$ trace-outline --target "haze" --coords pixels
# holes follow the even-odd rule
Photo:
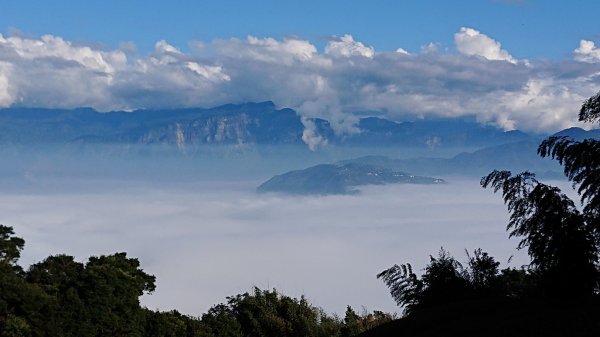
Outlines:
[[[525,252],[516,252],[516,240],[508,240],[505,230],[507,212],[499,196],[480,188],[477,179],[447,177],[447,185],[394,185],[365,187],[359,195],[293,197],[270,194],[259,195],[253,191],[261,180],[209,181],[201,178],[186,183],[161,181],[83,180],[76,182],[49,178],[4,190],[0,195],[0,223],[11,224],[27,241],[22,260],[24,266],[53,254],[70,254],[82,261],[91,255],[106,254],[122,251],[140,259],[144,270],[157,276],[157,292],[143,297],[143,305],[164,310],[177,309],[190,315],[200,315],[213,305],[225,301],[225,297],[250,290],[254,286],[277,289],[287,294],[297,296],[305,295],[313,303],[331,312],[343,313],[346,305],[389,311],[398,311],[385,286],[374,275],[395,263],[409,262],[419,270],[427,263],[429,254],[435,254],[442,246],[465,262],[464,250],[482,247],[505,264],[513,254],[511,267],[528,263]]]

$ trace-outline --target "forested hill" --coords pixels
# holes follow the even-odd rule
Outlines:
[[[347,163],[345,164],[326,164],[310,167],[306,169],[293,171],[275,176],[262,184],[257,189],[258,192],[278,192],[292,194],[317,194],[321,195],[334,194],[351,194],[357,192],[356,188],[364,185],[403,184],[444,184],[444,179],[420,176],[398,171],[394,171],[388,168],[374,165],[355,163]]]

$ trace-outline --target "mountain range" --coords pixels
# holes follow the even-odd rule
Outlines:
[[[271,101],[261,103],[231,104],[208,109],[197,108],[100,112],[87,108],[69,110],[61,109],[16,108],[0,109],[0,144],[26,144],[37,143],[72,144],[109,143],[142,144],[163,144],[174,145],[180,148],[207,145],[267,144],[271,145],[292,144],[303,144],[302,137],[305,128],[298,113],[290,108],[278,109]],[[467,119],[447,119],[410,121],[401,123],[375,117],[364,117],[359,120],[356,126],[359,132],[350,134],[338,134],[327,120],[317,118],[309,119],[315,126],[315,132],[322,137],[331,145],[350,146],[392,146],[430,148],[437,147],[480,147],[530,139],[534,137],[516,130],[508,132]]]
[[[381,169],[427,176],[467,175],[480,177],[494,169],[529,170],[548,177],[560,177],[562,170],[553,160],[539,158],[536,152],[539,142],[548,135],[532,134],[519,131],[504,131],[493,126],[481,124],[470,118],[446,119],[427,119],[398,122],[376,117],[365,117],[358,119],[356,127],[359,132],[342,134],[336,133],[330,122],[324,119],[315,118],[307,120],[313,126],[315,134],[327,140],[327,145],[311,152],[302,139],[306,123],[294,109],[284,108],[280,109],[272,102],[230,104],[207,109],[197,108],[99,112],[89,108],[72,109],[12,108],[0,109],[0,153],[7,164],[0,167],[0,177],[36,176],[48,173],[72,176],[79,172],[97,175],[122,175],[126,170],[133,177],[140,175],[140,167],[152,177],[169,176],[193,177],[209,174],[213,176],[243,176],[261,178],[325,163],[341,166],[350,163],[375,166]],[[600,138],[600,130],[587,131],[577,128],[561,130],[556,135],[576,138]],[[177,155],[155,157],[156,153]]]

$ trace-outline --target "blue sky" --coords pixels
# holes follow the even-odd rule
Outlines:
[[[171,3],[147,1],[4,1],[0,13],[0,107],[26,106],[62,108],[91,107],[101,111],[153,108],[209,107],[221,104],[271,100],[281,107],[292,107],[305,117],[328,118],[339,133],[356,132],[357,115],[374,115],[398,121],[429,117],[475,117],[478,121],[503,128],[550,132],[579,125],[576,113],[582,102],[600,89],[600,24],[596,17],[600,9],[599,1],[529,1],[525,0],[431,1],[179,1]]]
[[[416,52],[423,45],[436,41],[445,46],[452,46],[452,36],[461,26],[473,27],[497,39],[518,58],[560,58],[570,53],[580,39],[595,40],[600,38],[600,24],[596,15],[600,10],[600,1],[513,0],[439,1],[426,0],[390,1],[354,1],[350,0],[300,1],[263,0],[259,1],[135,1],[36,1],[4,1],[0,15],[0,29],[6,33],[17,31],[32,35],[54,34],[73,41],[92,43],[115,47],[124,42],[134,42],[142,52],[149,52],[156,41],[163,39],[185,51],[190,41],[199,40],[205,41],[235,37],[243,38],[248,35],[279,38],[292,35],[307,39],[321,45],[329,36],[349,34],[378,50],[394,50],[399,47]]]

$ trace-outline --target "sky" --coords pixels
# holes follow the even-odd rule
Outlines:
[[[92,107],[101,111],[153,108],[206,107],[229,103],[272,100],[279,106],[295,108],[302,116],[328,118],[339,133],[359,132],[355,126],[357,115],[373,115],[400,121],[414,118],[475,116],[479,121],[511,130],[550,132],[577,125],[576,114],[582,101],[598,91],[600,67],[600,24],[595,16],[600,8],[598,1],[479,0],[475,1],[179,1],[170,3],[155,1],[4,1],[0,16],[0,107],[18,106],[59,108]]]

